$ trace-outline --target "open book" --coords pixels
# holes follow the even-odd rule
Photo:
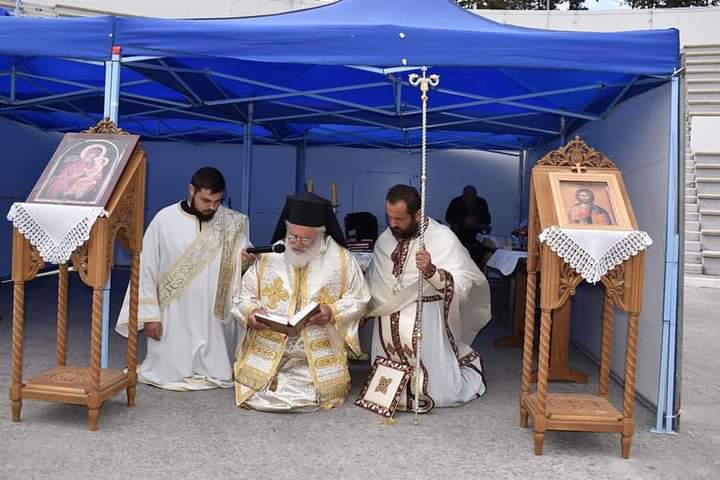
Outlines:
[[[256,312],[255,319],[265,325],[270,329],[288,335],[298,335],[305,326],[307,320],[320,310],[320,305],[315,302],[311,302],[297,312],[292,317],[288,317],[276,314]]]

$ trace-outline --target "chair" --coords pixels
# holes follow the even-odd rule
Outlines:
[[[377,240],[378,236],[378,223],[376,218],[371,212],[355,212],[346,215],[344,219],[346,239],[349,241],[372,240],[373,242]]]

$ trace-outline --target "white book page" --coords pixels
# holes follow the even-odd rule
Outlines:
[[[315,302],[311,302],[300,310],[289,320],[288,324],[293,327],[297,325],[308,313],[319,305]]]

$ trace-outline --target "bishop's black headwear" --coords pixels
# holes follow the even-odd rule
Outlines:
[[[318,227],[325,226],[326,230],[326,234],[331,236],[340,246],[345,246],[345,241],[343,233],[331,205],[330,201],[313,193],[306,192],[301,194],[288,196],[283,210],[279,219],[272,238],[272,243],[285,239],[286,233],[286,221],[293,224],[310,227]]]

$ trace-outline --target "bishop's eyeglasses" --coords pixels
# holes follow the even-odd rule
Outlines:
[[[287,233],[287,240],[292,243],[299,243],[305,245],[309,245],[312,241],[313,239],[311,237],[299,235],[295,235],[291,233]]]

